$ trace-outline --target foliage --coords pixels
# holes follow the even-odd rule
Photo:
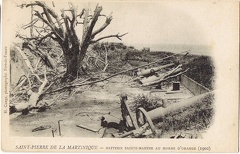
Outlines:
[[[162,129],[163,133],[167,133],[169,131],[189,130],[203,130],[209,127],[211,123],[214,112],[213,107],[214,95],[210,95],[204,99],[200,101],[196,105],[185,108],[181,110],[176,111],[163,117],[161,122],[158,122],[157,126],[161,129]]]
[[[126,57],[127,53],[133,50],[128,46],[124,45],[123,43],[105,42],[100,42],[102,43],[96,43],[91,47],[92,51],[93,52],[95,53],[96,57],[102,60],[103,61],[106,57],[106,50],[107,52],[107,60],[109,64],[107,69],[106,72],[113,73],[115,73],[120,70],[124,68],[127,62]],[[101,68],[103,68],[104,67],[99,63]],[[97,59],[95,59],[93,63],[95,63]]]
[[[215,68],[212,61],[211,57],[205,56],[201,56],[199,57],[198,57],[186,64],[184,67],[189,68],[190,68],[190,71],[187,72],[186,75],[199,83],[210,89],[213,89],[214,81],[215,76],[214,75]]]
[[[140,107],[144,108],[147,111],[149,111],[159,107],[162,106],[162,100],[161,100],[154,98],[144,95],[140,95],[136,97],[135,97],[133,102],[133,106],[131,108],[132,111],[135,112],[136,112],[136,109]]]

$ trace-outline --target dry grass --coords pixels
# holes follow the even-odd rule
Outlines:
[[[163,134],[165,133],[181,131],[194,130],[198,131],[205,130],[210,126],[212,121],[214,112],[213,105],[214,99],[214,95],[210,95],[200,101],[195,105],[173,112],[156,121],[156,126],[160,129],[161,129]]]

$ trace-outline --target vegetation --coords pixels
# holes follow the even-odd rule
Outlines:
[[[213,89],[214,87],[214,81],[215,77],[214,72],[215,72],[215,68],[212,61],[211,57],[205,56],[200,56],[196,58],[189,62],[185,65],[186,68],[190,68],[190,71],[186,72],[186,75],[199,83],[210,89]]]
[[[132,111],[135,112],[136,112],[136,110],[140,107],[144,108],[147,111],[149,111],[162,106],[162,100],[158,98],[157,100],[157,98],[153,98],[145,95],[140,95],[136,97],[135,96],[133,103],[132,102],[133,106],[131,108]]]
[[[163,135],[169,132],[169,131],[173,131],[173,132],[177,131],[198,130],[196,131],[208,129],[210,125],[211,124],[214,112],[213,108],[214,96],[215,95],[209,95],[209,96],[205,98],[205,99],[193,106],[188,107],[178,111],[172,113],[165,116],[157,122],[155,123],[158,123],[157,126],[159,128],[163,131],[162,133]]]

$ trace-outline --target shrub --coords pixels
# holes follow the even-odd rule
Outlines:
[[[189,68],[191,69],[187,72],[186,71],[186,75],[199,83],[210,89],[213,89],[214,81],[214,72],[215,66],[214,68],[213,62],[211,58],[212,57],[205,56],[201,56],[197,58],[196,58],[190,62],[185,65],[184,67]]]
[[[144,108],[147,111],[149,111],[159,107],[162,106],[162,100],[158,98],[159,99],[155,98],[152,98],[151,96],[151,98],[145,95],[138,95],[138,96],[134,98],[133,105],[131,108],[132,112],[136,112],[136,109],[140,107]]]

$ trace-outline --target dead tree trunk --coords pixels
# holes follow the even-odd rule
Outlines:
[[[105,29],[110,23],[112,19],[112,16],[106,16],[101,14],[103,8],[101,6],[97,5],[92,15],[90,14],[88,9],[83,9],[80,14],[77,14],[77,8],[70,3],[69,2],[70,8],[66,10],[62,9],[60,18],[57,13],[43,2],[41,1],[35,1],[34,3],[26,4],[25,7],[34,6],[42,8],[42,12],[37,11],[39,10],[34,10],[35,12],[36,19],[30,23],[24,26],[24,29],[34,27],[32,26],[39,23],[37,22],[42,22],[42,25],[47,25],[42,27],[34,26],[37,32],[39,33],[38,36],[34,38],[28,38],[28,40],[34,40],[39,45],[48,38],[52,39],[54,41],[58,42],[62,48],[66,63],[66,70],[65,77],[69,77],[74,80],[78,75],[78,70],[80,67],[82,62],[86,55],[87,50],[90,44],[95,43],[101,40],[108,38],[114,37],[120,40],[122,36],[126,35],[126,33],[122,35],[117,34],[115,35],[110,35],[102,37],[95,39],[95,37]],[[95,26],[97,22],[99,17],[105,17],[106,19],[105,23],[99,28],[95,30]],[[78,24],[82,24],[83,26],[82,40],[77,36],[76,27]],[[83,22],[79,22],[80,19]],[[38,32],[41,31],[42,33]]]
[[[66,72],[64,76],[69,78],[73,78],[73,80],[76,76],[77,78],[79,66],[79,61],[78,56],[79,58],[78,54],[73,54],[75,55],[65,55],[66,65]]]

